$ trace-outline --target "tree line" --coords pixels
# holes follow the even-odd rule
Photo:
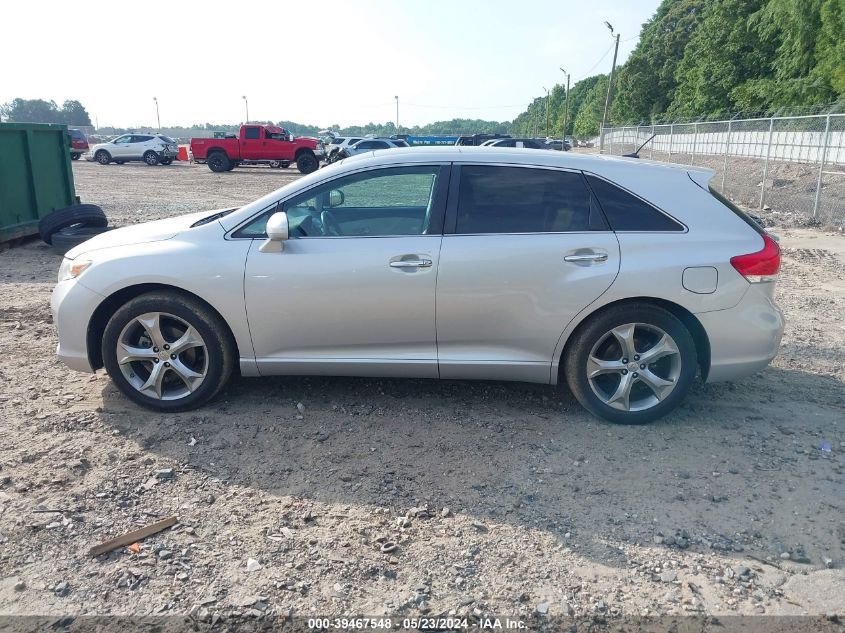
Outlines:
[[[70,126],[91,126],[90,116],[80,102],[76,100],[66,100],[60,108],[54,101],[47,101],[40,99],[29,100],[20,98],[16,98],[9,102],[0,106],[0,117],[9,122],[35,122],[40,123],[63,124]]]
[[[783,113],[810,106],[839,111],[845,108],[845,0],[663,0],[653,17],[643,25],[636,48],[625,63],[616,69],[608,119],[614,124],[725,117],[741,112],[748,116]],[[600,73],[577,82],[571,90],[566,134],[582,138],[597,135],[604,111],[609,75]],[[533,129],[545,134],[547,110],[550,122],[550,134],[561,135],[564,115],[564,87],[557,85],[547,96],[538,97],[514,120],[510,133],[532,135]]]

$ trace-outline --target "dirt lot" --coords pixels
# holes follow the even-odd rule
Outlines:
[[[187,414],[159,415],[139,409],[118,394],[102,371],[93,376],[71,372],[54,358],[56,339],[48,304],[60,258],[38,241],[0,253],[0,418],[0,614],[102,614],[189,615],[201,621],[324,615],[510,614],[538,627],[555,616],[583,616],[593,622],[624,616],[675,614],[845,614],[845,430],[845,236],[786,227],[779,232],[786,255],[777,294],[788,323],[781,354],[769,369],[736,384],[697,385],[680,411],[650,426],[629,428],[610,425],[588,416],[565,390],[520,384],[326,378],[241,379],[208,408]],[[100,204],[117,225],[246,202],[297,177],[297,172],[254,167],[216,175],[203,166],[100,166],[82,162],[73,166],[82,201]],[[91,545],[174,514],[178,525],[142,542],[136,554],[124,548],[94,560],[86,554]],[[813,630],[835,625],[823,617]]]

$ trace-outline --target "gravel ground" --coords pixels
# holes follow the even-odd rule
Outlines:
[[[216,402],[196,412],[163,416],[139,409],[119,394],[102,371],[95,375],[73,373],[54,359],[56,339],[48,304],[60,259],[37,240],[0,253],[0,419],[0,614],[177,615],[208,623],[242,618],[262,622],[313,615],[508,615],[552,631],[555,616],[577,616],[595,624],[627,616],[821,615],[808,631],[837,626],[830,613],[845,614],[845,496],[843,490],[845,387],[845,238],[836,233],[785,227],[779,231],[785,256],[777,293],[788,320],[783,348],[770,368],[734,384],[697,385],[679,411],[648,427],[611,426],[586,414],[565,389],[511,383],[335,378],[267,378],[235,381]],[[290,181],[298,172],[255,167],[217,175],[202,166],[101,165],[74,163],[77,191],[85,202],[99,203],[118,225],[248,201]],[[93,560],[87,553],[92,545],[169,516],[179,517],[175,527]]]

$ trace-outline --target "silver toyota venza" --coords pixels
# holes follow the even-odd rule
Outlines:
[[[697,374],[705,381],[735,380],[765,367],[778,352],[784,317],[772,299],[780,261],[779,247],[763,229],[708,185],[713,172],[636,160],[512,149],[456,148],[406,148],[364,154],[315,172],[241,208],[193,214],[119,229],[97,236],[67,253],[51,302],[59,337],[58,355],[70,368],[89,372],[104,366],[119,390],[139,405],[166,412],[200,407],[220,392],[234,371],[244,376],[303,374],[505,380],[558,384],[564,380],[585,409],[615,423],[645,423],[668,413],[683,400]]]

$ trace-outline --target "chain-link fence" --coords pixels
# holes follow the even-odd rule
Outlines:
[[[783,117],[612,127],[603,128],[599,144],[603,153],[621,155],[633,152],[645,143],[639,154],[643,158],[709,168],[716,172],[710,184],[746,208],[770,212],[780,221],[845,226],[845,114]]]

